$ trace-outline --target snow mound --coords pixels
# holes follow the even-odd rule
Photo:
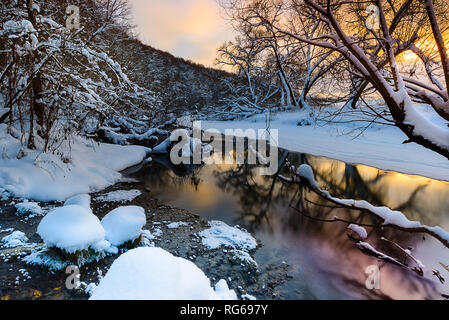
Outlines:
[[[73,205],[77,205],[81,206],[90,210],[91,199],[90,195],[86,194],[82,194],[78,195],[71,197],[64,202],[64,206]]]
[[[4,247],[9,248],[24,246],[28,240],[28,239],[24,233],[20,231],[15,231],[9,235],[2,238],[1,242]]]
[[[133,241],[142,234],[142,228],[146,223],[146,218],[145,211],[142,207],[136,206],[123,206],[115,209],[110,212],[102,219],[101,223],[106,233],[106,238],[113,246],[118,246],[128,241]]]
[[[212,300],[236,298],[235,291],[227,289],[227,284],[223,280],[217,284],[215,292],[211,287],[210,281],[200,269],[190,261],[173,255],[161,248],[141,247],[129,251],[123,254],[115,260],[105,276],[100,282],[90,299],[95,300]]]
[[[56,247],[65,250],[66,252],[73,253],[80,250],[86,250],[90,247],[96,246],[99,242],[104,240],[105,234],[105,230],[97,217],[92,214],[91,210],[79,205],[68,205],[54,209],[43,218],[38,227],[37,232],[49,247]]]
[[[202,244],[211,249],[215,249],[222,246],[227,247],[231,247],[235,249],[248,250],[254,250],[257,246],[257,241],[245,230],[240,229],[236,227],[232,227],[221,221],[210,221],[209,224],[211,228],[202,231],[197,234],[202,238]]]
[[[42,215],[44,211],[43,210],[38,203],[32,202],[24,202],[14,205],[17,210],[17,214],[20,215],[29,214],[32,216]]]
[[[113,191],[103,195],[98,196],[96,199],[98,201],[119,202],[128,202],[133,200],[137,197],[141,195],[141,191],[137,190],[138,189],[134,189],[132,190],[121,190]]]

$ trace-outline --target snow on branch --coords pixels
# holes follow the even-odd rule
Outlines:
[[[314,177],[312,168],[308,165],[304,164],[297,169],[296,176],[290,181],[299,183],[307,187],[312,191],[321,197],[335,204],[346,208],[365,211],[376,216],[377,217],[382,220],[385,227],[389,227],[403,231],[420,233],[424,233],[429,235],[440,241],[444,245],[449,248],[449,232],[438,226],[431,227],[426,225],[424,225],[417,221],[410,221],[401,211],[394,211],[386,207],[376,207],[364,200],[342,199],[334,197],[326,190],[322,190],[318,185]]]

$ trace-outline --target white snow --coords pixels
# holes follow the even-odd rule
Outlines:
[[[357,127],[365,126],[367,123],[355,122],[348,123],[348,118],[342,117],[340,123],[325,123],[321,122],[308,126],[297,126],[298,121],[306,118],[310,119],[310,110],[280,113],[271,116],[270,129],[279,129],[279,147],[292,151],[300,152],[318,156],[323,156],[353,164],[363,164],[385,170],[391,170],[408,174],[414,174],[442,180],[449,180],[449,168],[446,158],[415,143],[402,144],[409,138],[396,127],[374,124],[366,130],[359,136],[360,131],[352,132]],[[258,115],[247,119],[236,121],[202,121],[203,130],[216,129],[223,133],[227,129],[235,129],[240,128],[243,132],[247,129],[266,129],[266,115]],[[415,105],[421,114],[426,114],[426,118],[432,117],[432,113],[427,106]]]
[[[175,229],[180,227],[181,226],[188,226],[189,224],[188,222],[184,222],[180,221],[181,222],[172,222],[168,224],[167,223],[167,228],[171,229]]]
[[[94,283],[91,283],[87,284],[84,290],[84,292],[90,296],[92,296],[95,291],[97,287],[98,286]]]
[[[157,237],[161,237],[163,233],[161,229],[159,228],[154,228],[152,231],[152,235],[157,238]]]
[[[241,298],[245,300],[257,300],[257,298],[249,294],[244,294],[240,296],[242,297]]]
[[[0,124],[0,142],[2,146],[2,155],[0,159],[0,188],[4,189],[16,197],[39,201],[63,201],[72,196],[101,190],[121,180],[121,175],[118,171],[123,170],[144,160],[149,149],[144,147],[136,146],[124,146],[105,144],[101,144],[76,137],[70,146],[61,146],[60,150],[69,156],[70,162],[65,164],[58,156],[25,149],[25,156],[19,159],[17,157],[22,146],[19,140],[6,133],[6,124]]]
[[[315,180],[313,170],[309,165],[304,164],[299,166],[296,173],[301,177],[307,180],[311,186],[315,188],[319,188],[318,185]]]
[[[141,245],[144,246],[154,247],[154,242],[151,240],[154,240],[156,237],[148,230],[142,230],[142,240]]]
[[[118,246],[128,241],[133,241],[142,234],[142,228],[146,223],[146,218],[145,211],[142,207],[134,206],[123,206],[115,209],[108,213],[101,221],[101,223],[106,233],[104,238],[107,240],[114,246]]]
[[[373,246],[366,242],[359,242],[355,245],[360,249],[365,250],[370,252],[378,257],[378,258],[402,265],[403,265],[401,262],[396,259],[381,252],[375,249]]]
[[[81,206],[90,210],[91,199],[90,195],[86,194],[82,194],[78,195],[71,197],[64,202],[64,206],[73,205],[77,205]]]
[[[248,252],[241,250],[234,249],[232,250],[233,256],[233,258],[237,259],[243,262],[252,266],[257,269],[258,268],[258,264],[257,263],[251,256]]]
[[[25,214],[29,214],[31,216],[36,216],[41,215],[45,212],[43,210],[38,203],[33,202],[29,201],[31,202],[24,202],[15,204],[15,208],[17,209],[17,214],[21,215]]]
[[[428,108],[418,107],[405,95],[401,97],[404,101],[405,118],[404,123],[413,125],[415,134],[425,138],[439,146],[449,151],[449,133],[448,122],[438,115],[434,109],[429,106]],[[402,93],[406,93],[403,90]]]
[[[224,279],[220,279],[216,284],[214,288],[215,290],[216,295],[222,300],[238,300],[237,296],[234,290],[230,290],[228,286],[226,281]]]
[[[367,237],[367,233],[366,229],[362,227],[355,224],[350,224],[347,228],[353,231],[359,235],[361,239],[366,239]]]
[[[20,231],[14,231],[9,235],[2,238],[1,241],[3,247],[10,248],[22,246],[24,246],[28,240],[28,239],[24,233]]]
[[[95,243],[91,245],[92,249],[99,253],[112,254],[117,254],[118,252],[118,248],[110,243],[109,241],[105,240],[100,240],[102,241],[95,242]]]
[[[211,286],[210,281],[200,269],[190,261],[173,255],[161,248],[141,247],[129,251],[123,254],[115,260],[106,274],[94,291],[91,300],[185,300],[236,299],[235,292],[228,289],[226,284],[221,281],[217,284],[215,292]]]
[[[232,227],[221,221],[210,221],[209,224],[212,227],[202,231],[197,234],[202,238],[202,244],[210,249],[214,249],[218,248],[222,246],[227,247],[231,247],[235,249],[246,250],[254,250],[257,246],[257,241],[245,230],[240,229],[236,227]]]
[[[80,250],[86,250],[90,247],[94,247],[104,241],[105,231],[97,216],[93,215],[91,210],[78,205],[69,205],[57,208],[51,211],[43,218],[38,227],[37,231],[48,247],[56,247],[65,250],[66,252],[73,253]]]
[[[152,149],[152,153],[157,154],[165,154],[169,152],[169,149],[171,145],[171,142],[170,137],[168,137],[162,142],[158,145]]]
[[[119,190],[113,191],[103,195],[98,196],[96,199],[97,201],[118,202],[129,202],[133,200],[137,197],[141,195],[141,191],[137,190],[138,189],[134,189],[132,190]]]

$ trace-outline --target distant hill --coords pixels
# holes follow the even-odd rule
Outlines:
[[[206,67],[202,65],[176,57],[169,53],[151,47],[133,38],[117,41],[114,47],[114,58],[121,63],[125,71],[131,80],[155,93],[160,104],[159,109],[161,114],[167,115],[173,113],[177,116],[188,114],[204,113],[208,110],[221,106],[220,102],[229,94],[229,89],[223,82],[224,78],[230,81],[238,81],[236,75],[220,70]]]

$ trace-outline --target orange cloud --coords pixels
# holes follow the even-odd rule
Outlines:
[[[130,0],[132,8],[133,22],[137,25],[136,30],[141,40],[150,45],[156,48],[167,51],[175,55],[201,63],[209,66],[213,65],[213,62],[216,55],[216,50],[225,40],[231,40],[234,36],[232,31],[226,21],[221,18],[219,4],[214,0]]]

